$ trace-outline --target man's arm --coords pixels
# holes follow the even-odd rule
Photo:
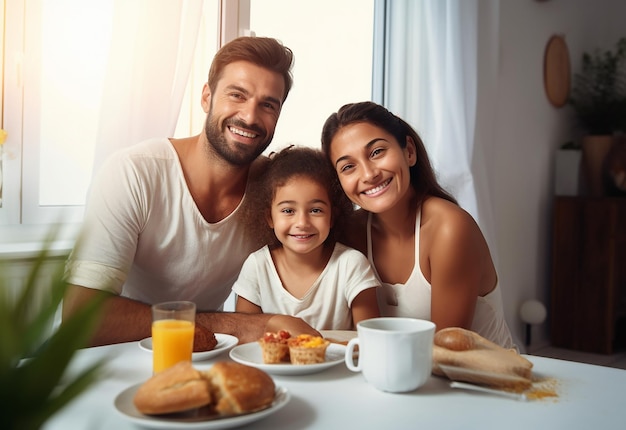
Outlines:
[[[286,315],[270,314],[252,314],[232,312],[214,312],[210,313],[202,313],[197,316],[197,322],[217,333],[223,333],[235,336],[239,339],[239,343],[247,343],[256,341],[263,336],[265,332],[276,332],[280,330],[285,330],[289,332],[293,335],[306,334],[310,334],[316,336],[320,336],[319,332],[313,328],[303,320],[299,318]]]
[[[70,284],[64,298],[62,316],[64,320],[96,295],[107,295],[100,323],[90,342],[89,346],[95,346],[139,340],[151,336],[151,306],[123,297],[99,290]]]
[[[74,285],[70,285],[64,299],[63,310],[63,319],[65,319],[97,294],[104,294],[108,296],[104,305],[102,321],[88,346],[95,346],[133,341],[137,341],[151,336],[151,306],[126,298],[102,291]],[[268,331],[288,330],[293,336],[304,333],[320,336],[318,332],[300,318],[283,315],[234,313],[224,312],[207,312],[197,314],[196,321],[215,333],[229,334],[238,337],[240,344],[255,341]]]

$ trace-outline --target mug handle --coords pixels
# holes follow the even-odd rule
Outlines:
[[[354,356],[354,347],[359,345],[359,340],[357,336],[356,338],[349,339],[349,341],[346,347],[344,360],[346,365],[348,369],[354,372],[358,372],[361,371],[361,362],[358,355]],[[354,361],[356,359],[357,362],[355,366]]]

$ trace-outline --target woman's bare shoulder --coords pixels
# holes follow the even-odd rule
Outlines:
[[[459,206],[447,200],[435,197],[431,197],[422,204],[422,227],[426,227],[431,236],[441,240],[445,239],[452,240],[457,237],[466,237],[467,234],[471,237],[477,234],[483,236],[475,220],[469,213]]]

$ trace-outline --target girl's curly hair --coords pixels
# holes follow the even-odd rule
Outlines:
[[[308,147],[298,147],[292,145],[270,155],[265,171],[253,182],[249,184],[244,205],[242,209],[242,220],[251,237],[262,244],[266,244],[273,248],[281,245],[266,220],[270,216],[272,203],[278,189],[294,178],[305,178],[315,181],[327,190],[332,207],[332,215],[333,225],[325,243],[330,244],[337,241],[337,233],[344,230],[346,219],[354,210],[352,203],[343,192],[336,173],[330,161],[321,151]]]

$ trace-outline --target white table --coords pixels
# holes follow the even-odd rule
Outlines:
[[[448,381],[438,377],[431,377],[427,384],[414,392],[403,394],[381,393],[366,383],[361,374],[350,372],[343,363],[317,374],[302,376],[273,376],[277,385],[287,388],[292,396],[290,402],[275,413],[246,427],[258,429],[465,429],[595,429],[626,428],[626,402],[623,397],[626,386],[626,371],[617,369],[533,356],[527,356],[534,364],[534,371],[536,375],[556,378],[559,382],[557,387],[558,397],[524,402],[483,394],[450,388]],[[108,375],[48,422],[45,430],[108,429],[120,430],[137,428],[118,413],[113,404],[115,397],[127,387],[144,381],[151,376],[151,355],[139,348],[136,342],[80,350],[72,366],[77,369],[105,356],[112,357],[107,365]],[[227,352],[209,361],[193,363],[200,369],[210,368],[216,360],[230,360]]]

